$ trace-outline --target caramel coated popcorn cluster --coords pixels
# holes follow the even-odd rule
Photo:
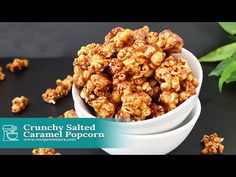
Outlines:
[[[62,114],[63,115],[57,116],[60,118],[78,118],[77,114],[76,114],[75,110],[71,109],[67,111]]]
[[[208,154],[222,154],[224,149],[224,145],[222,143],[224,139],[225,138],[218,137],[217,133],[214,133],[209,136],[208,135],[204,135],[202,140],[201,141],[205,147],[202,151],[201,153],[205,155]]]
[[[68,95],[71,90],[73,82],[73,77],[69,75],[63,80],[57,79],[56,82],[57,87],[54,89],[50,89],[52,88],[47,89],[45,93],[42,94],[42,97],[45,102],[55,104],[57,100],[58,100]]]
[[[77,53],[77,57],[74,61],[74,83],[77,88],[81,90],[81,96],[95,111],[97,117],[104,117],[109,118],[114,117],[118,120],[123,121],[139,121],[162,115],[172,110],[191,96],[195,94],[198,81],[193,75],[191,69],[184,58],[173,56],[170,54],[181,52],[184,42],[181,37],[169,30],[165,30],[159,33],[150,31],[148,27],[144,27],[136,30],[124,29],[120,27],[115,28],[108,33],[103,44],[97,44],[93,43],[82,47]]]
[[[5,75],[2,70],[4,69],[0,66],[0,80],[4,80],[5,79]]]
[[[57,152],[55,149],[51,148],[36,148],[38,149],[33,149],[32,152],[33,155],[61,155],[61,153]]]
[[[29,103],[29,99],[27,97],[23,96],[19,97],[15,97],[12,101],[12,105],[11,109],[13,113],[18,113],[24,110]]]
[[[8,63],[6,66],[6,68],[10,70],[12,72],[14,72],[22,70],[27,68],[29,64],[29,61],[27,59],[23,59],[15,58],[12,63]]]

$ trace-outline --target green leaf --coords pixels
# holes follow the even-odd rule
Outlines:
[[[220,76],[224,69],[234,61],[236,60],[236,51],[231,57],[224,60],[219,63],[213,71],[210,71],[212,72],[208,75],[211,76]]]
[[[234,71],[233,73],[232,71],[231,77],[225,81],[227,84],[231,82],[236,81],[236,71]]]
[[[219,22],[220,26],[228,33],[231,35],[235,35],[236,33],[236,22]]]
[[[219,48],[211,52],[204,56],[199,59],[200,62],[210,62],[221,61],[228,58],[232,56],[235,51],[236,53],[236,42],[229,44]]]
[[[226,67],[222,73],[218,84],[219,84],[219,91],[222,92],[222,87],[224,83],[224,82],[229,83],[235,81],[236,81],[236,61],[233,61],[231,64]]]
[[[236,35],[232,36],[233,35],[228,35],[228,37],[234,41],[236,41]]]

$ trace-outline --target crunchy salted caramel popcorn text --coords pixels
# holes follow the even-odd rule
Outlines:
[[[212,134],[208,136],[209,135],[204,135],[202,140],[201,141],[205,147],[201,152],[201,153],[205,155],[208,154],[222,154],[224,149],[224,145],[222,143],[224,139],[225,138],[218,137],[217,133],[214,133]]]
[[[13,113],[18,113],[24,110],[29,103],[29,99],[27,97],[23,96],[19,97],[15,97],[12,101],[12,107],[11,109]]]
[[[27,68],[29,64],[29,63],[28,59],[23,59],[15,58],[12,63],[8,63],[6,66],[6,68],[10,70],[12,72],[14,72],[22,70]]]
[[[5,75],[2,70],[4,69],[0,66],[0,80],[4,80],[5,79]]]
[[[60,155],[62,154],[58,152],[57,153],[55,149],[51,148],[36,148],[38,149],[33,149],[32,152],[33,155]]]
[[[74,61],[74,83],[77,88],[81,90],[81,96],[94,110],[97,117],[104,117],[109,118],[114,117],[120,121],[139,121],[162,115],[175,108],[191,96],[195,94],[198,81],[193,75],[191,69],[184,58],[175,56],[171,54],[181,52],[184,42],[182,38],[169,30],[165,30],[159,33],[150,31],[148,27],[144,27],[136,30],[126,29],[119,27],[113,29],[107,35],[103,44],[97,44],[93,43],[83,47],[77,52],[77,56]]]
[[[57,79],[56,82],[57,87],[54,89],[50,89],[52,88],[47,89],[45,93],[42,94],[42,97],[45,102],[49,103],[56,104],[56,101],[68,95],[71,90],[73,81],[73,77],[69,75],[63,80]]]

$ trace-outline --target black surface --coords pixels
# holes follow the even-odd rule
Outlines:
[[[27,24],[23,23],[11,24],[5,23],[0,25],[0,57],[0,65],[3,66],[11,59],[5,57],[18,56],[25,56],[30,57],[30,68],[20,73],[11,73],[5,70],[6,76],[6,80],[0,83],[0,117],[14,117],[10,110],[11,104],[11,99],[16,96],[24,95],[29,97],[30,101],[29,107],[18,116],[23,117],[57,116],[68,109],[73,108],[73,102],[71,96],[69,96],[54,105],[44,103],[41,98],[41,94],[49,87],[54,87],[56,78],[63,78],[72,73],[72,62],[76,52],[81,46],[91,42],[102,42],[105,34],[115,26],[134,28],[140,27],[145,24],[149,25],[152,30],[157,31],[167,28],[171,29],[185,39],[185,47],[199,57],[217,47],[231,42],[226,33],[219,27],[217,23],[72,23],[31,23]],[[201,115],[193,130],[184,142],[169,154],[199,154],[202,148],[200,141],[203,135],[216,132],[221,136],[225,138],[224,142],[225,148],[224,154],[236,154],[236,143],[235,139],[236,131],[235,103],[236,93],[236,84],[225,85],[221,95],[218,91],[218,78],[213,77],[209,78],[207,75],[217,64],[211,64],[203,63],[204,79],[200,96],[200,100],[202,104],[202,110]],[[62,154],[107,154],[101,150],[91,149],[61,149]],[[31,154],[31,149],[24,150],[2,149],[0,154]],[[31,46],[30,50],[27,46]]]

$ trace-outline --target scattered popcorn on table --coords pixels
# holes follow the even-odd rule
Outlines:
[[[5,75],[2,70],[4,69],[0,66],[0,80],[4,80],[5,79]]]
[[[12,107],[11,109],[13,113],[18,113],[24,110],[29,103],[29,99],[27,97],[23,96],[19,97],[15,97],[12,101]]]
[[[71,90],[73,82],[73,77],[69,75],[63,80],[57,79],[56,82],[57,87],[54,89],[50,89],[52,88],[47,89],[45,93],[42,94],[42,97],[45,102],[49,103],[56,104],[56,101],[68,95]]]
[[[201,141],[205,147],[201,152],[201,153],[205,155],[210,154],[222,154],[224,149],[224,145],[222,143],[224,139],[225,138],[218,137],[217,133],[214,133],[209,136],[208,135],[204,135],[202,140]]]
[[[93,43],[82,47],[78,52],[73,64],[74,68],[74,83],[77,88],[82,90],[81,96],[94,110],[97,117],[104,117],[109,118],[114,117],[120,121],[139,121],[162,115],[174,109],[190,97],[196,93],[196,88],[198,85],[198,80],[193,76],[192,71],[184,58],[170,55],[173,53],[180,53],[184,44],[183,39],[169,30],[165,30],[159,33],[150,31],[148,27],[144,27],[136,30],[124,29],[120,27],[114,28],[107,35],[103,44],[97,44]]]
[[[77,114],[76,114],[75,110],[71,109],[72,110],[69,110],[63,113],[63,114],[57,117],[61,118],[78,118]]]
[[[57,153],[55,149],[51,148],[36,148],[38,149],[33,149],[32,152],[33,155],[60,155],[62,154],[58,152]]]
[[[28,68],[29,62],[27,59],[23,59],[15,58],[12,63],[8,63],[6,66],[6,68],[10,70],[12,72],[14,72],[22,70]]]

